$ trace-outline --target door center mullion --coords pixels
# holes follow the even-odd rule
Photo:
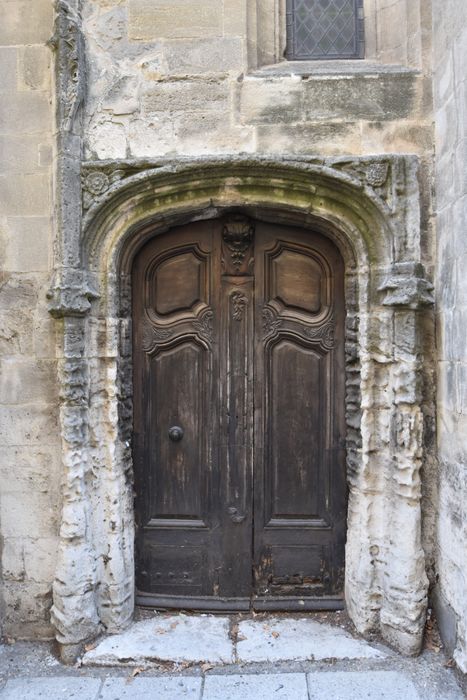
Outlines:
[[[253,244],[253,228],[248,219],[237,218],[224,223],[222,234],[222,247],[220,357],[221,430],[221,486],[223,545],[224,566],[219,588],[221,597],[250,597],[252,588],[251,573],[252,549],[252,465],[253,443],[253,403],[254,301],[254,278],[251,272]]]

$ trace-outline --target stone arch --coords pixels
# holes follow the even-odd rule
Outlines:
[[[362,158],[317,160],[222,158],[172,164],[136,163],[115,164],[95,163],[83,167],[84,217],[75,266],[58,265],[51,295],[51,312],[60,319],[64,349],[59,369],[63,447],[64,491],[60,553],[54,589],[53,619],[59,642],[73,649],[103,628],[112,633],[126,626],[133,615],[133,518],[131,482],[131,336],[129,310],[129,277],[133,255],[148,238],[179,224],[241,209],[253,216],[317,229],[335,241],[346,263],[347,328],[347,396],[349,503],[346,566],[346,604],[358,631],[379,630],[387,640],[409,654],[419,651],[426,604],[427,582],[421,543],[420,470],[423,457],[420,308],[432,302],[420,259],[419,200],[416,186],[416,158],[388,157],[374,159]],[[394,544],[391,535],[395,527],[404,529],[405,539]],[[74,248],[63,231],[62,250]]]

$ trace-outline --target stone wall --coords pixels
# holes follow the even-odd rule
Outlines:
[[[60,503],[60,442],[57,418],[57,393],[54,326],[46,307],[46,292],[50,281],[52,232],[53,126],[51,71],[52,54],[46,43],[51,38],[53,23],[53,0],[2,0],[0,7],[0,164],[0,376],[1,413],[0,494],[2,600],[5,614],[3,631],[12,636],[50,636],[49,610],[51,603],[51,584],[54,573]]]
[[[440,472],[439,477],[439,509],[437,529],[438,543],[437,569],[439,578],[438,595],[438,613],[445,641],[460,667],[467,673],[467,410],[467,349],[466,338],[467,316],[467,104],[467,4],[462,0],[433,1],[434,16],[434,83],[436,142],[437,280],[438,379],[438,441]]]
[[[262,13],[258,11],[249,20],[242,2],[224,3],[224,15],[220,3],[199,0],[181,4],[180,0],[153,3],[148,0],[85,0],[83,10],[89,73],[89,89],[86,120],[86,158],[102,159],[234,153],[285,153],[332,155],[349,155],[400,152],[428,154],[431,148],[431,81],[428,76],[430,65],[425,62],[422,72],[411,70],[406,50],[386,56],[382,48],[374,50],[373,61],[353,61],[313,63],[295,62],[251,72],[251,22],[261,21]],[[387,19],[395,32],[406,25],[406,10]],[[418,14],[416,32],[422,47],[423,23],[429,26],[429,19]],[[274,43],[275,32],[272,12],[263,32]],[[380,58],[399,62],[398,67],[382,65]],[[421,67],[422,48],[414,65]]]
[[[53,190],[51,52],[45,44],[52,34],[53,0],[0,0],[6,18],[0,29],[3,70],[0,137],[5,170],[0,185],[2,248],[4,278],[0,298],[4,311],[1,323],[3,422],[5,442],[1,472],[3,556],[2,563],[7,632],[27,636],[49,634],[50,585],[56,571],[55,627],[81,615],[82,594],[93,598],[104,563],[88,579],[84,564],[70,586],[69,542],[82,546],[90,558],[96,555],[88,547],[89,501],[78,518],[73,500],[79,487],[90,482],[95,455],[74,449],[82,425],[72,417],[87,410],[77,403],[73,372],[76,368],[80,322],[69,321],[69,347],[63,347],[58,376],[67,375],[69,394],[60,396],[63,435],[65,512],[60,563],[56,570],[55,559],[60,501],[60,432],[57,413],[58,388],[54,333],[62,334],[65,322],[47,316],[45,298],[52,268],[76,268],[80,254],[79,172],[82,137],[86,160],[120,178],[118,163],[129,162],[133,172],[162,164],[177,167],[181,159],[242,157],[282,159],[319,158],[323,168],[326,158],[344,156],[337,168],[356,168],[357,178],[365,178],[364,164],[355,166],[355,157],[392,154],[390,163],[398,163],[397,154],[417,154],[422,167],[409,166],[402,190],[388,188],[388,212],[401,194],[413,203],[387,216],[401,219],[410,259],[422,261],[432,271],[431,195],[432,113],[429,4],[421,0],[365,0],[367,60],[267,65],[279,60],[284,48],[284,0],[90,0],[61,0],[59,7],[67,7],[75,38],[62,36],[63,55],[57,52],[57,67],[65,74],[57,92],[61,97],[56,142],[59,157]],[[432,454],[428,449],[424,466],[424,543],[429,575],[433,578],[433,515],[436,503]],[[413,539],[418,538],[419,519],[418,441],[408,462],[414,481],[409,508]],[[85,211],[104,193],[95,190],[105,179],[87,178],[83,170]],[[383,577],[384,559],[377,546],[365,553],[370,567],[375,559],[380,572],[375,588],[391,587]],[[87,290],[73,314],[84,314],[95,297]],[[433,415],[426,390],[425,418],[430,434]],[[84,42],[87,76],[79,59],[81,30]],[[424,377],[426,386],[432,385],[428,352]],[[57,194],[54,240],[52,231],[53,191]],[[371,351],[385,364],[377,338]],[[79,347],[83,376],[86,372],[85,348]],[[83,282],[72,276],[66,293]],[[111,629],[111,613],[98,618]],[[391,486],[404,499],[403,483]],[[62,315],[61,299],[55,305],[56,316]],[[418,185],[421,193],[421,223],[418,210]],[[418,585],[425,585],[424,575],[418,570]],[[388,502],[385,520],[394,517]],[[393,391],[382,382],[381,395]],[[396,616],[391,614],[385,624],[395,624]],[[405,577],[402,564],[396,574]],[[104,594],[112,599],[112,586]]]

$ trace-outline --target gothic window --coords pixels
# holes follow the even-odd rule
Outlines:
[[[286,56],[288,60],[363,58],[364,53],[363,0],[287,0],[287,47]]]

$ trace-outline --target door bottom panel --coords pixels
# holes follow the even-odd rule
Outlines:
[[[149,607],[162,610],[182,610],[231,613],[246,611],[251,610],[251,602],[249,598],[222,598],[187,596],[164,596],[154,595],[136,592],[136,604],[143,607]]]
[[[345,609],[345,602],[342,596],[334,596],[330,597],[323,597],[291,598],[281,597],[257,598],[252,600],[251,608],[255,611],[294,612],[317,611],[333,611]]]
[[[136,604],[143,607],[147,607],[159,610],[185,610],[218,613],[232,613],[254,611],[261,612],[265,611],[278,612],[336,611],[345,609],[345,602],[343,596],[296,598],[278,597],[250,598],[225,598],[170,596],[160,596],[136,592]]]

